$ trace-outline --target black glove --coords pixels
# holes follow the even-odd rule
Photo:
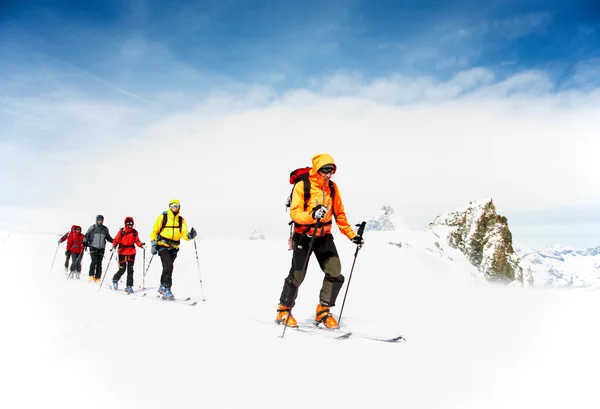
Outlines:
[[[82,243],[84,247],[88,247],[88,242],[85,240],[83,240]]]
[[[68,250],[65,251],[65,256],[70,256],[71,252]]]
[[[313,218],[315,219],[319,219],[323,218],[326,214],[328,210],[327,207],[326,207],[322,205],[317,205],[317,206],[313,208],[312,215]]]
[[[364,240],[361,236],[357,236],[350,240],[355,244],[356,244],[360,247],[362,247],[364,244]]]
[[[192,227],[192,228],[188,233],[188,239],[194,239],[197,235],[197,234],[196,230]]]

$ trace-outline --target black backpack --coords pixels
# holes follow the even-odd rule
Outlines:
[[[124,228],[121,228],[121,237],[122,237],[126,234],[133,234],[136,239],[138,235],[138,234],[137,230],[133,228],[131,233],[125,232]]]
[[[121,238],[123,238],[125,234],[133,234],[136,239],[138,235],[138,233],[136,229],[132,229],[132,232],[125,232],[124,228],[121,228]],[[129,246],[121,244],[119,244],[119,248],[135,248],[135,244]]]

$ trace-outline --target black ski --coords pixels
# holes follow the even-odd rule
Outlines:
[[[364,334],[353,334],[355,335],[359,338],[368,339],[381,342],[394,343],[402,342],[406,342],[406,339],[402,336],[401,335],[387,338],[385,337],[380,337],[372,336]]]
[[[195,306],[199,302],[195,301],[190,302],[192,298],[188,297],[184,299],[178,299],[176,298],[172,300],[164,299],[161,295],[157,295],[155,299],[159,301],[170,302],[191,306]]]
[[[351,332],[344,332],[336,331],[318,327],[309,328],[305,327],[299,327],[295,328],[290,328],[297,332],[322,335],[332,339],[338,340],[342,340],[350,338],[354,334]]]
[[[301,325],[297,327],[290,327],[292,330],[313,335],[314,334],[320,335],[329,338],[339,340],[348,339],[353,335],[352,332],[344,332],[342,331],[329,329],[325,327],[311,326]],[[283,325],[275,321],[274,322],[279,325]]]
[[[401,335],[390,337],[380,337],[362,333],[352,332],[348,331],[347,334],[351,334],[353,337],[372,340],[375,341],[391,343],[406,342],[406,339]],[[321,326],[317,323],[311,325],[300,325],[298,329],[305,330],[309,330],[309,331],[314,329],[324,331],[333,332],[337,332],[341,330],[337,329],[331,329]]]

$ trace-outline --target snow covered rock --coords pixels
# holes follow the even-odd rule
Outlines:
[[[520,259],[513,249],[511,234],[506,217],[497,214],[496,209],[491,198],[484,198],[472,202],[467,206],[439,216],[429,225],[428,229],[445,238],[450,246],[460,250],[485,278],[491,281],[501,281],[522,284],[533,285],[533,278],[528,269],[524,271],[520,265]]]
[[[256,228],[248,238],[248,240],[264,240],[265,238],[265,237],[260,228]]]
[[[375,218],[367,220],[365,230],[368,231],[395,231],[401,228],[405,227],[403,220],[397,216],[394,210],[391,206],[383,206],[380,211],[380,214]]]

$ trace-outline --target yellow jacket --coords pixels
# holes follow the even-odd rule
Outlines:
[[[335,214],[336,223],[341,232],[350,239],[354,238],[357,234],[353,230],[346,216],[340,192],[336,184],[332,181],[335,191],[333,199],[331,197],[331,191],[328,183],[325,183],[324,179],[317,171],[326,164],[335,164],[332,157],[327,154],[317,154],[312,159],[312,168],[309,173],[310,189],[311,194],[305,210],[304,209],[304,181],[299,181],[295,186],[292,193],[290,209],[290,215],[295,224],[294,231],[301,234],[305,232],[309,235],[314,235],[314,225],[316,221],[312,216],[313,209],[318,205],[324,205],[328,210],[326,214],[321,220],[321,225],[317,234],[319,237],[330,233],[332,225],[333,214]]]
[[[179,248],[179,243],[182,238],[189,241],[187,225],[185,219],[181,217],[181,229],[179,223],[179,214],[175,216],[170,209],[166,211],[167,219],[164,228],[162,228],[164,213],[159,215],[152,229],[150,236],[151,241],[157,241],[157,246]]]

